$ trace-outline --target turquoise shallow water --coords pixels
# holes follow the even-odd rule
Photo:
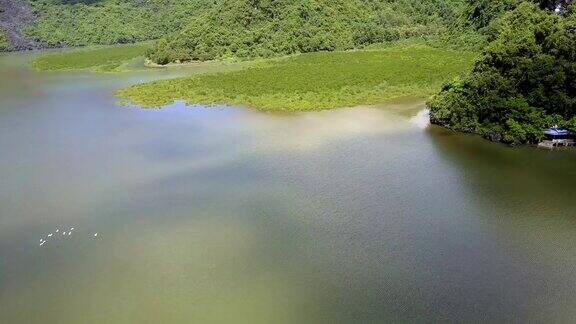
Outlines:
[[[575,318],[576,284],[576,231],[575,152],[546,152],[530,148],[510,148],[431,127],[424,129],[406,117],[405,111],[418,111],[422,104],[409,102],[381,108],[369,107],[287,115],[269,114],[236,107],[187,107],[180,102],[161,109],[146,110],[117,106],[112,90],[131,83],[189,73],[179,70],[103,75],[84,73],[36,73],[25,68],[26,57],[0,56],[0,323],[379,323],[393,321],[506,322],[563,322]]]

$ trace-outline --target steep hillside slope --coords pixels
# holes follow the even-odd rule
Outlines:
[[[37,22],[26,32],[35,38],[54,46],[80,46],[96,44],[113,44],[130,43],[159,38],[180,29],[183,23],[207,7],[211,7],[216,0],[29,0],[38,16]]]
[[[213,6],[219,0],[0,0],[0,51],[9,49],[16,50],[35,49],[45,47],[56,47],[130,43],[147,40],[157,39],[180,29],[185,22],[206,8]]]

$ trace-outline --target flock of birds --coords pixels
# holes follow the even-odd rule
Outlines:
[[[39,246],[43,246],[44,245],[48,242],[47,239],[54,238],[52,237],[56,238],[58,236],[71,236],[75,228],[73,227],[72,227],[68,229],[70,230],[65,231],[67,230],[60,231],[60,229],[56,229],[54,233],[50,233],[46,235],[46,239],[45,238],[41,238],[40,241]],[[97,237],[98,235],[98,233],[94,233],[94,235],[92,236]]]

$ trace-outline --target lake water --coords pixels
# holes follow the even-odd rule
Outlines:
[[[544,151],[532,148],[511,148],[432,127],[424,128],[415,116],[424,104],[409,101],[393,105],[295,114],[273,114],[235,107],[187,107],[179,102],[159,110],[117,106],[112,90],[135,82],[191,73],[191,69],[102,75],[86,73],[38,73],[26,69],[26,55],[0,57],[0,323],[380,323],[394,321],[502,322],[567,322],[576,318],[576,152]]]

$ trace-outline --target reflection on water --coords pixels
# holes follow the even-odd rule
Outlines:
[[[510,148],[428,126],[421,102],[408,102],[391,106],[281,115],[227,107],[187,107],[180,103],[152,110],[116,106],[111,93],[117,87],[141,80],[174,76],[183,71],[138,72],[120,75],[36,73],[23,68],[24,58],[0,57],[0,74],[9,71],[13,81],[0,80],[0,280],[0,321],[8,323],[121,323],[134,322],[231,323],[378,323],[390,321],[453,321],[457,322],[566,321],[574,317],[576,254],[574,170],[575,153]]]
[[[251,141],[245,141],[241,143],[247,147],[259,147],[262,153],[299,151],[303,152],[318,149],[333,142],[361,136],[373,136],[385,134],[395,134],[408,132],[413,128],[405,118],[386,109],[377,109],[369,107],[357,107],[353,108],[345,108],[331,111],[285,114],[264,113],[255,111],[242,111],[234,113],[234,119],[238,125],[224,125],[217,123],[204,124],[205,129],[210,129],[210,132],[228,132],[232,126],[237,136],[251,137]],[[178,102],[163,109],[179,109],[184,110],[187,106],[182,102]],[[203,106],[190,109],[207,110]],[[234,108],[219,107],[220,110],[228,110]],[[226,130],[220,129],[226,126]]]

